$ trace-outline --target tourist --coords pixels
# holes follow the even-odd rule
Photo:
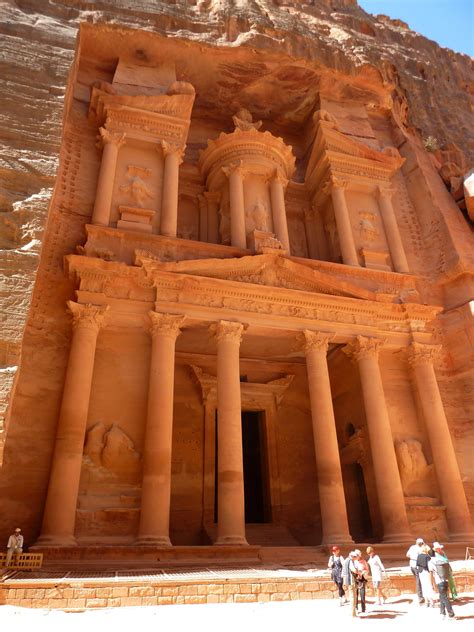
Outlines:
[[[346,602],[345,591],[343,587],[343,570],[344,558],[341,554],[339,546],[333,546],[331,550],[332,554],[329,559],[328,564],[328,568],[331,569],[331,577],[338,589],[339,599],[341,607]]]
[[[444,550],[444,546],[438,542],[434,542],[433,547],[435,562],[439,561],[443,564],[447,564],[449,589],[451,594],[451,599],[455,600],[458,598],[457,591],[452,571],[447,554]]]
[[[421,604],[424,603],[424,599],[420,580],[419,575],[417,568],[417,560],[418,556],[421,552],[421,548],[424,544],[424,540],[422,538],[418,538],[415,544],[410,547],[405,555],[409,559],[410,569],[416,580],[416,589],[419,603]]]
[[[356,549],[349,554],[351,559],[349,567],[352,577],[351,589],[352,598],[351,602],[352,608],[352,616],[357,616],[357,603],[360,602],[360,613],[366,613],[365,590],[367,581],[368,569],[367,563],[362,558],[361,551]]]
[[[452,576],[452,571],[448,560],[443,554],[442,548],[444,548],[440,543],[436,542],[432,545],[435,552],[435,557],[431,558],[429,562],[429,568],[433,576],[439,595],[440,614],[443,619],[446,619],[446,611],[448,612],[448,616],[450,619],[454,619],[455,615],[447,594],[449,581],[449,577]]]
[[[349,568],[351,560],[350,553],[343,563],[342,573],[343,585],[344,590],[352,594],[352,580],[351,573]],[[357,608],[357,602],[356,605]]]
[[[428,545],[424,544],[421,548],[421,552],[418,556],[417,561],[417,567],[421,585],[422,593],[426,602],[426,607],[434,607],[434,592],[432,584],[431,567],[430,569],[429,562],[431,561],[430,548]]]
[[[23,535],[21,535],[21,528],[16,528],[13,534],[9,536],[7,545],[6,564],[7,568],[9,566],[13,555],[21,554],[23,550]]]
[[[374,597],[376,597],[379,605],[385,602],[386,597],[381,588],[382,574],[386,574],[384,566],[380,558],[376,553],[373,547],[369,546],[366,551],[369,556],[368,563],[371,573],[374,592]]]

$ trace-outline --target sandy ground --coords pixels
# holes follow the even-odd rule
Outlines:
[[[368,610],[365,616],[352,619],[349,605],[339,606],[338,600],[325,600],[278,602],[255,604],[231,604],[179,605],[152,607],[130,607],[93,610],[77,613],[21,608],[13,606],[0,606],[0,629],[17,631],[25,629],[36,631],[60,632],[94,632],[98,630],[132,630],[150,626],[150,630],[190,630],[194,632],[231,632],[278,631],[316,630],[321,626],[330,629],[339,630],[348,625],[355,629],[366,628],[379,631],[399,629],[436,631],[451,628],[474,629],[474,593],[462,594],[453,604],[456,620],[442,620],[438,608],[433,609],[418,605],[415,595],[405,595],[391,598],[382,607],[368,601]]]

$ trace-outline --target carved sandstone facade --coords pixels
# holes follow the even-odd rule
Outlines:
[[[474,532],[452,420],[446,411],[446,389],[440,388],[439,370],[459,376],[449,357],[449,313],[426,251],[417,233],[425,203],[411,181],[417,157],[405,149],[380,82],[367,109],[365,96],[345,101],[338,83],[347,79],[334,75],[334,90],[322,89],[312,109],[301,120],[272,116],[272,100],[285,97],[280,87],[268,85],[264,109],[261,94],[252,113],[252,98],[235,92],[233,111],[208,96],[218,94],[212,68],[229,62],[232,52],[123,28],[106,32],[117,59],[111,61],[101,43],[106,27],[83,25],[69,87],[60,166],[23,352],[24,358],[11,406],[3,468],[0,472],[2,531],[19,522],[38,546],[179,545],[311,544],[361,541],[406,542],[422,531],[427,538],[468,542]],[[262,63],[285,65],[287,60],[260,53]],[[71,206],[71,190],[80,191],[81,207]],[[27,459],[17,476],[18,454]],[[451,396],[462,406],[459,388]]]

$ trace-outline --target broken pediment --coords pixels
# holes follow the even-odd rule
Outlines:
[[[382,183],[388,183],[393,176],[405,161],[394,146],[378,150],[368,146],[364,143],[349,136],[338,130],[335,122],[329,117],[322,114],[319,110],[314,117],[316,125],[316,135],[305,176],[305,181],[312,192],[324,189],[324,185],[331,176],[350,180],[354,179],[377,186]]]
[[[265,286],[272,287],[297,290],[376,301],[377,297],[375,293],[351,282],[340,280],[328,274],[296,262],[281,254],[265,254],[243,257],[236,259],[210,259],[188,260],[173,262],[163,262],[149,256],[143,252],[137,252],[136,263],[141,266],[149,273],[156,271],[171,272]]]

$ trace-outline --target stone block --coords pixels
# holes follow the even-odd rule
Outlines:
[[[90,599],[86,599],[86,607],[89,608],[99,608],[106,607],[107,605],[107,599],[101,598],[92,598]]]
[[[207,600],[205,595],[188,595],[184,596],[184,603],[187,604],[204,604],[208,601]]]
[[[299,599],[302,600],[308,600],[312,599],[312,593],[308,591],[299,591]]]
[[[269,602],[270,600],[270,594],[266,593],[259,593],[257,596],[257,601],[260,602]]]
[[[257,600],[257,596],[256,594],[248,593],[240,593],[234,595],[234,603],[256,602]]]
[[[219,601],[219,595],[215,594],[208,594],[206,598],[206,602],[209,603],[218,603]]]
[[[135,587],[130,587],[129,592],[129,597],[140,596],[138,597],[152,596],[156,593],[154,593],[154,588],[150,586],[139,586]]]
[[[288,593],[280,592],[276,592],[270,595],[270,601],[285,601],[289,600],[289,595]]]
[[[59,609],[63,609],[67,608],[67,599],[62,599],[56,598],[58,599],[48,599],[48,608],[52,609],[54,608]]]
[[[175,586],[171,587],[163,587],[162,590],[162,596],[165,597],[173,596],[177,596],[178,594],[179,587],[178,586]]]
[[[188,596],[196,595],[198,594],[198,590],[197,586],[191,585],[185,585],[179,587],[178,592],[179,595]]]
[[[84,598],[72,598],[67,600],[67,607],[73,609],[82,609],[86,607],[86,599]]]
[[[179,603],[177,601],[177,597],[175,596],[158,596],[157,599],[158,605],[171,605],[175,603]]]
[[[142,605],[142,598],[140,597],[129,597],[131,596],[122,598],[122,606],[138,606]]]
[[[118,587],[113,587],[112,590],[112,597],[128,597],[129,593],[129,588],[125,586],[122,586]]]
[[[224,593],[224,585],[222,584],[211,584],[207,585],[207,594],[211,595],[219,595]]]
[[[224,594],[222,595],[218,595],[219,599],[219,603],[233,603],[234,599],[234,594]]]
[[[107,601],[107,607],[121,607],[122,603],[121,604],[121,599],[120,597],[116,597],[114,598],[108,598]]]

